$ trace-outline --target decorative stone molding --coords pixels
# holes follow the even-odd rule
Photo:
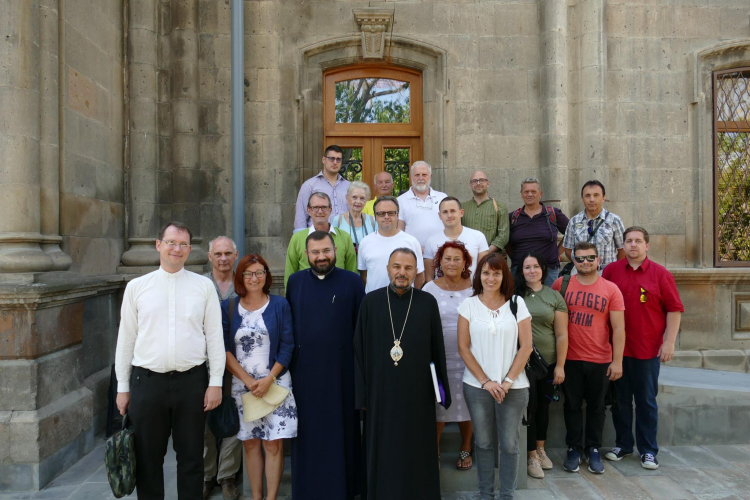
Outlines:
[[[750,292],[732,292],[732,340],[746,340],[750,339]]]
[[[381,9],[355,9],[353,12],[356,21],[361,31],[362,55],[363,59],[384,59],[385,36],[392,25],[393,19],[393,11]]]
[[[669,270],[674,277],[677,284],[728,285],[750,285],[750,269],[746,268],[670,268]]]

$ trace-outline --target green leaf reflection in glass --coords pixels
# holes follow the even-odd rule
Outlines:
[[[362,78],[337,82],[335,86],[335,101],[336,123],[410,123],[410,97],[409,82],[380,78]]]

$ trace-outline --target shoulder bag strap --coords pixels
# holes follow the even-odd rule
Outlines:
[[[564,276],[561,284],[561,288],[560,293],[564,300],[565,294],[567,290],[571,278],[571,274],[569,273]]]
[[[591,241],[595,236],[597,232],[600,227],[604,222],[604,219],[601,219],[595,226],[592,232],[589,236],[587,240],[587,242],[591,242]]]
[[[225,368],[224,376],[223,381],[223,396],[231,396],[231,385],[232,375],[230,371]],[[236,303],[236,297],[231,297],[228,304],[229,306],[229,326],[230,338],[232,335],[232,323],[233,317],[235,313]],[[233,340],[230,345],[234,344]]]

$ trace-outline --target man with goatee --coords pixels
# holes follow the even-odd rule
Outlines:
[[[358,274],[336,267],[336,247],[331,233],[324,231],[313,231],[306,237],[305,246],[309,268],[292,274],[287,282],[286,295],[293,314],[294,353],[289,367],[292,378],[299,420],[297,437],[292,440],[292,499],[297,500],[325,498],[329,500],[350,500],[360,493],[358,477],[360,470],[360,441],[359,412],[355,410],[354,357],[353,338],[360,304],[364,296],[364,286]]]

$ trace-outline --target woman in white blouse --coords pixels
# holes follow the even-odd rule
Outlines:
[[[514,285],[512,276],[504,258],[499,253],[491,253],[480,259],[473,280],[473,295],[462,302],[458,309],[458,350],[467,367],[463,377],[465,399],[472,420],[475,437],[475,456],[478,472],[480,500],[494,499],[493,429],[497,429],[499,452],[500,499],[514,499],[519,461],[519,440],[522,417],[528,402],[528,380],[523,369],[532,351],[531,317],[522,298],[513,295]],[[511,302],[515,302],[516,310],[514,315]]]

